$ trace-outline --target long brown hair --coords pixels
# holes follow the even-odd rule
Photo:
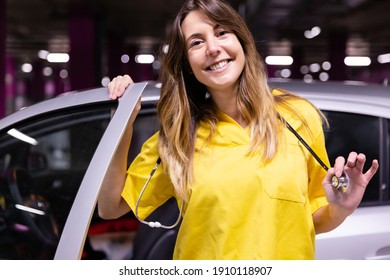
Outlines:
[[[252,143],[249,153],[260,151],[264,160],[268,161],[273,158],[278,148],[279,143],[280,127],[278,123],[275,100],[267,83],[267,76],[264,64],[257,50],[251,33],[240,15],[228,4],[220,0],[187,0],[180,10],[174,22],[168,39],[169,47],[168,51],[163,58],[160,78],[162,82],[161,97],[157,107],[161,128],[159,136],[159,150],[160,156],[174,186],[177,195],[186,201],[189,197],[189,187],[193,181],[193,158],[194,154],[197,128],[200,121],[210,124],[210,138],[215,130],[217,119],[216,112],[210,99],[205,99],[206,90],[205,86],[196,80],[195,76],[191,74],[186,52],[184,37],[181,27],[183,21],[190,12],[199,11],[206,15],[209,19],[219,24],[236,35],[243,48],[246,58],[246,62],[239,83],[237,102],[237,108],[249,125],[251,131]]]

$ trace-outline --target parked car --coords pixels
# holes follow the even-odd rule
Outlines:
[[[159,84],[155,82],[144,82],[131,85],[125,95],[118,101],[108,100],[106,88],[67,93],[55,98],[41,102],[14,113],[0,120],[0,259],[171,259],[177,230],[152,229],[139,223],[131,213],[115,220],[106,221],[99,218],[96,211],[96,203],[102,181],[138,98],[142,95],[142,108],[136,120],[132,142],[129,152],[129,163],[134,158],[143,142],[159,128],[154,105],[159,97]],[[308,99],[321,109],[329,119],[330,128],[326,130],[326,142],[331,162],[339,155],[345,156],[353,150],[365,153],[369,161],[379,158],[380,168],[368,187],[360,207],[338,228],[328,233],[317,235],[317,259],[390,259],[390,195],[389,190],[390,132],[390,89],[379,85],[351,84],[332,82],[319,82],[307,83],[288,80],[270,81],[270,86],[287,89]],[[176,219],[178,210],[175,202],[171,200],[152,214],[165,223],[170,223]]]

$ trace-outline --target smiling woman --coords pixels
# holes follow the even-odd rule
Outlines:
[[[175,244],[173,259],[314,259],[315,234],[332,230],[358,207],[368,183],[378,168],[378,163],[375,159],[367,172],[363,173],[366,156],[352,151],[347,158],[337,157],[332,168],[325,170],[321,163],[329,166],[322,124],[323,114],[309,101],[282,89],[270,90],[264,65],[258,53],[251,33],[240,15],[226,2],[218,0],[186,0],[175,19],[168,41],[170,46],[163,58],[161,70],[161,96],[157,106],[157,113],[161,125],[160,130],[145,141],[141,150],[128,169],[124,151],[128,150],[132,136],[132,125],[140,106],[133,112],[129,127],[122,140],[107,175],[111,179],[103,183],[98,202],[99,215],[104,218],[116,218],[130,211],[135,211],[139,219],[144,220],[156,209],[172,197],[176,199],[180,206],[183,202],[182,220]],[[134,83],[129,75],[115,77],[108,86],[111,99],[121,98],[126,87]],[[345,172],[352,182],[345,192],[332,188],[332,176],[340,177]],[[318,161],[298,142],[295,135],[286,127],[287,123],[298,133],[323,161]],[[148,223],[154,226],[160,222]],[[160,166],[154,165],[161,160]]]

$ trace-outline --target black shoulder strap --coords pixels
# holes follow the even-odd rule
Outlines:
[[[314,151],[307,143],[298,133],[288,122],[284,120],[284,118],[279,115],[279,116],[286,125],[287,127],[298,139],[313,156],[323,168],[324,168],[327,172],[328,168],[325,164]]]

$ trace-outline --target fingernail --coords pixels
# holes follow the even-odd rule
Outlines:
[[[342,171],[338,171],[334,174],[338,177],[340,177],[342,175]]]

